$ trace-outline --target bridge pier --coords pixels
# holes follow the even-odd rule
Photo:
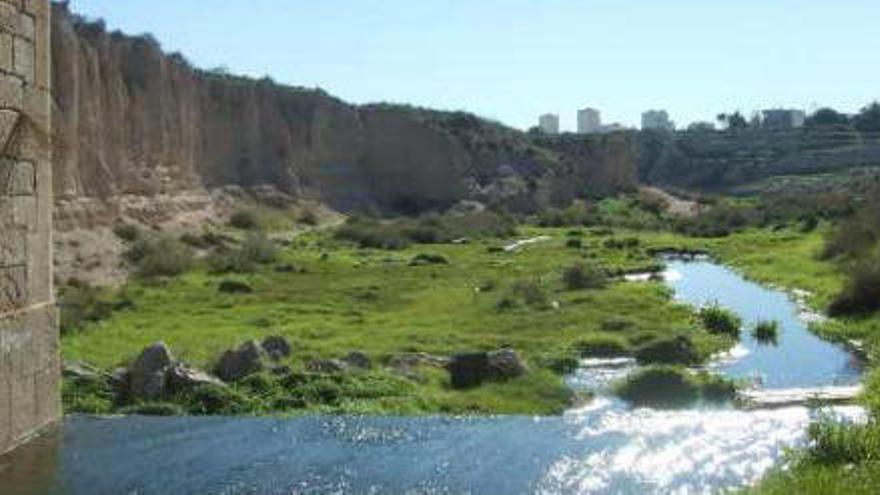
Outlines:
[[[52,282],[52,247],[51,240],[53,195],[52,184],[50,105],[50,0],[0,0],[0,453],[7,451],[37,433],[60,416],[60,364],[57,322]]]

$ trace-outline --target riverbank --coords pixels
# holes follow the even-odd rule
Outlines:
[[[316,392],[290,398],[288,379],[268,373],[231,385],[233,392],[246,398],[230,408],[217,408],[220,413],[288,415],[317,412],[391,414],[558,414],[581,399],[565,386],[564,374],[572,370],[579,358],[595,355],[631,355],[650,342],[682,336],[692,343],[697,362],[731,345],[730,339],[711,334],[699,325],[692,308],[675,303],[663,283],[627,283],[614,274],[658,269],[653,251],[669,242],[664,235],[595,229],[555,229],[524,226],[513,237],[476,239],[465,243],[417,244],[394,250],[358,248],[325,232],[307,233],[279,251],[273,262],[259,265],[250,273],[217,273],[199,264],[182,275],[155,280],[134,280],[109,299],[122,309],[63,337],[63,354],[66,361],[84,361],[106,371],[131,364],[145,346],[164,340],[179,359],[193,366],[210,372],[223,352],[248,340],[280,335],[291,343],[292,355],[279,362]],[[395,364],[412,355],[447,357],[460,353],[491,350],[509,346],[519,354],[530,371],[519,378],[462,390],[451,387],[449,372],[429,362],[417,362],[403,370]],[[148,411],[193,412],[205,410],[175,396],[166,399],[184,408],[133,408],[114,399],[111,384],[81,386],[69,379],[64,387],[67,412],[105,413]],[[309,364],[317,360],[342,359],[353,351],[368,357],[371,369],[332,374],[312,373]],[[565,278],[574,266],[591,266],[612,275],[595,285]],[[238,282],[248,290],[227,294],[218,288],[226,281]],[[510,251],[502,248],[522,239],[545,238]]]

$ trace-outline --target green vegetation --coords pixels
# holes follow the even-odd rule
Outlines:
[[[742,325],[742,319],[737,315],[731,311],[721,307],[717,303],[700,309],[699,316],[703,324],[710,332],[718,334],[728,335],[735,338],[739,337],[740,332]]]
[[[736,384],[728,379],[706,373],[693,373],[685,368],[667,365],[651,365],[636,371],[614,386],[614,390],[617,395],[634,406],[643,406],[665,408],[673,408],[689,406],[699,401],[712,402],[724,402],[734,400],[736,393]]]
[[[770,321],[764,320],[756,323],[752,331],[752,335],[755,340],[762,344],[768,344],[775,345],[778,343],[779,333],[779,323],[776,321]]]

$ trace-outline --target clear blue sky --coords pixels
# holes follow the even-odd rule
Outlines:
[[[259,76],[267,74],[281,82],[323,89],[353,103],[392,101],[445,109],[464,109],[523,129],[533,125],[541,112],[559,113],[566,130],[575,127],[575,110],[589,105],[603,110],[603,121],[637,124],[644,109],[665,108],[679,124],[711,119],[721,111],[739,109],[747,113],[759,108],[781,106],[811,109],[818,103],[849,112],[880,96],[880,0],[444,0],[71,0],[73,10],[91,17],[103,17],[110,27],[134,34],[152,32],[168,51],[180,51],[199,67],[227,66],[233,72]]]

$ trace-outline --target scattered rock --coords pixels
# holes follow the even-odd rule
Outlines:
[[[450,361],[449,357],[440,356],[421,352],[419,353],[405,353],[399,354],[391,358],[388,363],[389,367],[397,369],[402,368],[412,368],[424,365],[439,367],[445,367]]]
[[[372,369],[372,363],[369,357],[365,353],[358,351],[354,351],[349,353],[347,357],[346,356],[345,361],[350,367],[366,370]]]
[[[262,345],[263,349],[267,352],[270,358],[275,361],[279,361],[292,355],[292,349],[290,344],[284,337],[278,336],[269,336],[263,340]]]
[[[309,361],[306,367],[308,371],[319,373],[342,373],[348,370],[348,364],[342,361],[335,359],[317,359]]]
[[[253,292],[253,288],[249,284],[242,282],[234,280],[223,280],[219,285],[218,290],[223,293],[238,294],[248,294]]]
[[[213,385],[223,387],[227,386],[222,381],[200,370],[192,368],[178,362],[166,371],[166,388],[168,392],[173,393],[192,390],[194,388],[201,385]]]
[[[252,340],[244,343],[235,350],[227,350],[222,356],[214,372],[223,380],[227,382],[233,382],[255,373],[262,371],[265,367],[265,361],[268,357],[266,352],[258,342]]]
[[[502,349],[494,352],[478,352],[455,355],[446,367],[450,374],[453,387],[458,389],[475,387],[486,381],[493,380],[502,381],[518,377],[526,373],[527,369],[513,349]]]
[[[129,369],[130,377],[130,396],[134,398],[152,400],[161,397],[165,391],[165,372],[173,364],[173,357],[169,348],[164,342],[158,342],[145,349]]]
[[[128,400],[131,389],[131,374],[127,368],[116,368],[110,376],[110,381],[111,387],[117,402],[122,403],[127,402]]]

